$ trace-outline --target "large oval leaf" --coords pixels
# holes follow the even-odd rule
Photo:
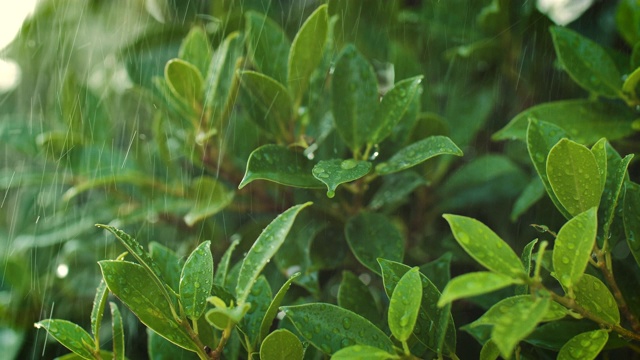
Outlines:
[[[419,268],[415,267],[405,273],[396,285],[391,297],[388,313],[388,321],[390,329],[394,337],[402,342],[407,341],[412,334],[418,315],[422,298],[422,287],[419,272]]]
[[[610,323],[618,325],[620,322],[620,313],[615,299],[613,295],[602,281],[591,275],[587,274],[583,274],[579,281],[575,285],[573,290],[575,295],[575,301],[589,312]]]
[[[257,70],[283,84],[287,81],[287,59],[289,55],[290,47],[290,42],[283,30],[276,22],[272,20],[266,15],[258,13],[254,11],[247,11],[245,14],[245,22],[246,42],[248,56]]]
[[[206,307],[206,300],[210,295],[213,284],[214,265],[210,247],[212,242],[206,241],[198,246],[190,255],[187,259],[182,269],[179,287],[179,291],[181,303],[186,315],[193,320],[197,320],[202,314]]]
[[[380,321],[381,317],[376,306],[376,302],[367,285],[366,285],[354,274],[348,271],[343,271],[342,278],[338,291],[337,300],[339,306],[358,314],[377,325]]]
[[[553,266],[556,277],[565,288],[571,288],[579,281],[585,270],[589,260],[596,239],[597,225],[596,212],[598,208],[592,208],[576,216],[565,224],[558,232],[553,250]]]
[[[561,348],[557,358],[559,360],[572,360],[576,359],[585,360],[594,360],[604,347],[609,337],[608,331],[604,329],[600,329],[583,333],[576,336],[571,339]]]
[[[234,197],[234,191],[228,188],[222,183],[211,177],[203,176],[194,179],[191,184],[188,195],[194,202],[193,206],[183,218],[185,222],[188,226],[193,226],[198,222],[216,214],[230,204]]]
[[[398,231],[393,223],[385,216],[377,213],[362,212],[357,215],[349,219],[345,227],[345,233],[348,244],[358,261],[375,273],[380,274],[377,258],[382,255],[389,260],[393,261],[402,262],[404,254],[404,240],[402,234]]]
[[[400,150],[387,161],[376,165],[376,172],[381,175],[393,173],[415,166],[433,157],[440,155],[450,155],[463,156],[462,152],[448,137],[442,136],[432,136],[412,144]]]
[[[356,180],[363,177],[370,172],[372,165],[370,162],[366,161],[350,159],[345,160],[335,159],[329,160],[322,160],[315,165],[312,171],[313,176],[327,186],[327,197],[332,198],[335,196],[335,191],[338,185]]]
[[[203,80],[199,70],[193,65],[181,59],[172,59],[165,65],[165,78],[171,92],[179,99],[185,101],[189,106],[199,102],[202,96]]]

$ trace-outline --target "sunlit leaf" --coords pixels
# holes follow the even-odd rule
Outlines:
[[[274,145],[263,145],[253,151],[250,155],[244,177],[238,187],[240,189],[255,180],[263,179],[289,186],[305,188],[320,188],[324,185],[312,175],[314,163],[308,159],[302,154],[282,146]]]
[[[282,286],[271,301],[268,308],[263,317],[260,327],[260,332],[257,341],[259,344],[268,335],[270,328],[279,310],[279,308],[286,294],[290,287],[292,282],[300,275],[300,273],[296,273],[289,278]]]
[[[376,166],[376,172],[381,175],[393,173],[415,166],[433,157],[440,155],[450,155],[463,156],[462,152],[448,137],[442,136],[432,136],[412,144],[402,149],[392,156],[388,161],[381,163]]]
[[[109,302],[112,320],[112,330],[113,352],[113,360],[125,360],[125,341],[122,317],[119,310],[117,305],[113,302]]]
[[[248,11],[244,14],[245,20],[246,43],[248,56],[257,70],[283,84],[287,82],[287,59],[289,55],[290,47],[290,42],[283,30],[278,24],[267,16],[253,11]]]
[[[500,350],[495,343],[491,340],[488,340],[483,346],[480,352],[480,360],[497,360],[500,355]]]
[[[180,300],[186,315],[193,320],[197,320],[202,314],[206,307],[206,298],[210,295],[213,283],[214,264],[210,249],[211,241],[205,241],[198,246],[190,255],[187,259],[182,269],[179,287]]]
[[[420,93],[420,86],[423,76],[418,76],[403,80],[395,84],[393,88],[385,94],[380,103],[373,126],[373,132],[369,137],[367,143],[372,145],[380,143],[391,134],[393,129],[403,117],[410,107],[413,101],[414,97]]]
[[[383,360],[396,359],[399,357],[396,355],[388,352],[379,348],[365,345],[354,345],[342,349],[333,354],[331,359],[336,360]]]
[[[94,359],[93,352],[94,350],[92,349],[94,342],[90,335],[84,329],[77,325],[66,320],[54,319],[45,319],[35,324],[36,328],[44,328],[49,334],[51,336],[71,351],[85,359]]]
[[[317,348],[330,355],[343,348],[353,345],[367,345],[379,348],[389,352],[393,352],[393,343],[383,332],[363,317],[350,311],[331,304],[317,303],[311,303],[303,305],[287,306],[281,308],[303,337]],[[333,334],[327,338],[326,334]]]
[[[620,313],[615,299],[613,295],[602,281],[591,275],[587,274],[583,274],[581,278],[578,280],[573,289],[575,296],[575,301],[590,313],[612,324],[620,324]]]
[[[194,179],[191,184],[190,191],[190,196],[194,201],[194,205],[184,217],[185,223],[189,226],[195,225],[196,223],[221,211],[232,202],[234,196],[234,192],[223,184],[211,177],[203,176]]]
[[[422,298],[422,289],[419,272],[419,268],[415,267],[403,275],[396,285],[391,297],[388,313],[388,320],[390,329],[394,337],[404,343],[411,335],[417,320],[420,308],[420,302]]]
[[[579,281],[586,269],[593,247],[595,243],[597,228],[596,208],[592,208],[570,219],[558,232],[553,251],[553,266],[556,277],[565,288],[572,288]]]
[[[362,212],[349,219],[345,227],[345,234],[350,248],[358,260],[370,270],[380,275],[377,259],[382,253],[388,260],[402,262],[404,254],[404,239],[402,235],[396,228],[394,224],[385,216],[381,214],[366,212]]]
[[[343,308],[349,310],[362,316],[374,324],[379,324],[381,317],[376,306],[376,303],[367,285],[366,285],[355,275],[348,271],[342,271],[342,279],[338,290],[337,301],[338,305]]]
[[[202,27],[196,26],[190,30],[188,35],[184,38],[179,51],[179,57],[189,63],[194,65],[199,71],[202,77],[206,77],[208,72],[209,66],[213,52],[206,33]]]
[[[579,334],[571,339],[561,348],[557,358],[559,360],[571,360],[575,359],[588,360],[592,360],[596,358],[607,342],[609,335],[606,329],[601,329]]]
[[[524,283],[521,279],[514,278],[500,273],[488,272],[470,272],[454,278],[450,281],[444,289],[437,305],[441,307],[446,304],[458,299],[465,298],[488,293],[512,285]]]
[[[341,184],[356,180],[368,174],[372,168],[372,164],[367,161],[360,161],[352,159],[343,160],[337,159],[333,159],[329,160],[323,160],[319,162],[314,166],[312,171],[313,177],[322,182],[327,186],[327,197],[332,198],[334,197],[336,188]]]

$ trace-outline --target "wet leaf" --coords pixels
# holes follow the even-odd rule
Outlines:
[[[525,188],[517,199],[512,209],[510,217],[511,221],[514,222],[523,214],[544,196],[545,192],[544,184],[539,177],[534,177]]]
[[[391,174],[417,165],[433,157],[440,155],[450,155],[463,156],[462,152],[448,137],[442,136],[432,136],[410,145],[400,150],[387,161],[376,165],[376,172],[381,175]]]
[[[197,351],[197,346],[183,329],[174,319],[170,305],[164,296],[163,291],[152,279],[151,275],[141,265],[124,261],[102,260],[99,264],[104,278],[111,292],[121,300],[140,320],[144,324],[171,342],[188,350]]]
[[[238,187],[240,189],[255,180],[259,179],[272,181],[284,185],[305,188],[321,188],[323,185],[312,174],[314,163],[306,158],[303,154],[277,145],[263,145],[253,151],[250,155],[244,177]]]
[[[584,360],[592,360],[596,358],[606,343],[609,337],[607,330],[601,329],[579,334],[571,339],[561,348],[557,358],[559,360],[573,360],[577,359]]]
[[[280,307],[304,338],[320,350],[329,355],[333,354],[343,348],[354,345],[367,345],[379,348],[389,352],[393,352],[393,343],[382,331],[360,315],[334,305],[321,303],[312,303],[301,305]],[[334,334],[326,338],[325,334]]]
[[[117,305],[113,302],[109,302],[112,320],[112,330],[113,352],[113,360],[125,360],[125,341],[122,317],[119,310]]]
[[[378,325],[380,321],[381,317],[376,306],[376,303],[367,285],[366,285],[355,275],[348,271],[342,271],[342,279],[338,290],[337,301],[338,305],[343,308],[349,310],[362,316],[374,324]]]
[[[550,30],[558,59],[564,69],[568,72],[572,79],[585,89],[602,96],[612,98],[623,97],[621,92],[622,82],[622,75],[611,58],[604,49],[594,42],[567,28],[554,26]]]
[[[499,323],[506,312],[521,303],[535,302],[535,298],[528,294],[505,298],[496,303],[479,318],[473,322],[464,326],[467,328],[472,329],[479,326],[492,325]],[[539,321],[541,322],[545,322],[557,320],[567,315],[568,310],[558,303],[551,301],[547,310],[547,311]]]
[[[253,11],[247,11],[244,16],[245,20],[246,43],[248,56],[257,70],[283,84],[287,82],[287,59],[289,55],[290,47],[290,42],[283,30],[278,24],[267,16]]]
[[[414,99],[420,92],[420,86],[423,76],[417,76],[397,82],[394,87],[385,94],[380,103],[373,125],[373,131],[366,143],[373,145],[380,143],[391,134],[393,129],[400,121],[411,106]]]
[[[533,249],[537,243],[539,239],[535,239],[528,243],[524,248],[520,258],[527,276],[531,276],[532,266],[531,267]],[[527,285],[524,285],[516,287],[516,295],[523,295],[529,293],[529,289]]]
[[[451,266],[452,254],[451,252],[447,252],[435,260],[420,266],[420,272],[440,291],[444,288],[449,281],[451,277],[450,270]]]
[[[553,266],[556,277],[565,288],[572,288],[581,278],[587,266],[595,242],[597,229],[596,208],[591,208],[568,221],[558,232],[553,250]]]
[[[354,345],[342,349],[335,353],[330,359],[337,360],[383,360],[396,359],[399,357],[386,351],[375,347],[364,345]]]
[[[561,139],[550,151],[547,159],[546,170],[551,187],[558,200],[567,211],[573,216],[599,205],[602,188],[600,181],[600,171],[594,155],[589,149],[568,139]]]
[[[332,101],[335,126],[342,139],[354,153],[358,153],[361,146],[368,142],[376,127],[374,122],[376,111],[378,107],[378,89],[376,77],[372,67],[364,57],[350,44],[345,47],[340,54],[336,63],[332,83]]]
[[[624,196],[624,183],[628,176],[628,167],[634,155],[630,154],[622,158],[610,147],[607,152],[610,152],[607,163],[606,183],[602,183],[604,187],[598,211],[598,223],[599,221],[598,231],[599,239],[609,239],[611,235],[611,229]]]
[[[92,359],[94,358],[92,349],[94,342],[90,335],[81,327],[69,321],[57,319],[45,319],[35,324],[35,328],[44,328],[49,334],[52,337],[74,353],[85,359]]]
[[[149,253],[151,257],[160,269],[169,286],[177,293],[179,289],[180,276],[182,268],[182,264],[179,257],[175,253],[174,251],[156,242],[149,242]]]
[[[328,20],[327,5],[321,5],[311,14],[300,28],[293,41],[291,46],[291,50],[288,57],[288,88],[297,107],[300,103],[303,95],[308,85],[312,72],[318,67],[321,62],[324,49],[324,45],[327,40],[328,28],[329,27]]]
[[[414,171],[403,171],[383,178],[383,183],[373,196],[369,204],[369,208],[376,210],[381,208],[386,205],[392,205],[400,203],[408,198],[408,195],[412,193],[415,189],[428,183],[424,178]]]
[[[219,286],[224,287],[226,283],[226,279],[229,268],[232,253],[240,241],[236,239],[231,243],[223,255],[218,265],[217,272],[215,270],[213,284]]]
[[[419,268],[415,267],[403,275],[396,285],[391,297],[388,313],[388,321],[390,329],[394,337],[402,342],[407,341],[412,334],[419,313],[422,296],[422,289],[419,272]]]
[[[380,275],[380,270],[377,259],[382,253],[388,260],[402,262],[404,254],[404,239],[402,235],[396,228],[394,224],[385,216],[381,214],[366,212],[362,212],[349,219],[345,227],[345,233],[349,247],[357,259],[370,270]]]
[[[251,305],[251,306],[239,326],[242,330],[250,344],[253,346],[257,345],[260,334],[262,322],[269,309],[272,296],[272,292],[269,284],[264,275],[260,275],[254,284],[247,298],[246,302]]]
[[[506,242],[505,242],[489,228],[478,220],[471,218],[457,215],[445,214],[443,216],[449,224],[455,238],[460,245],[469,255],[486,268],[492,271],[512,277],[518,277],[525,275],[523,267],[519,258]]]
[[[99,350],[100,346],[99,340],[100,328],[102,322],[105,306],[107,299],[108,295],[107,286],[102,278],[96,291],[91,314],[91,329],[94,336],[94,342],[95,348]]]
[[[604,137],[611,141],[630,135],[635,131],[630,127],[635,116],[629,108],[623,104],[584,99],[564,100],[545,103],[531,107],[517,115],[503,128],[491,137],[495,140],[518,140],[525,141],[527,137],[527,129],[529,121],[538,121],[552,124],[568,134],[572,140],[585,144],[591,144]],[[554,144],[562,137],[556,132],[554,136],[556,141],[546,140]]]
[[[600,177],[601,193],[604,191],[607,177],[609,171],[607,162],[608,150],[607,152],[608,144],[605,138],[601,138],[590,149],[594,156],[597,164]]]
[[[231,108],[235,102],[238,84],[237,82],[236,71],[240,66],[243,50],[243,40],[238,32],[233,32],[228,35],[215,51],[210,63],[206,81],[205,96],[205,105],[211,110],[212,114],[213,124],[217,125],[223,118],[229,114]]]
[[[302,360],[304,356],[304,349],[302,344],[296,335],[285,329],[278,329],[268,335],[263,342],[260,348],[260,359],[279,360]]]
[[[183,41],[179,51],[179,57],[189,63],[194,65],[199,71],[202,77],[206,77],[211,59],[213,51],[209,42],[207,35],[202,27],[194,26],[190,31]]]
[[[147,344],[147,352],[148,350],[150,360],[173,360],[177,359],[186,360],[198,360],[199,358],[195,353],[176,346],[172,343],[160,336],[151,329],[147,328],[147,335],[148,339]],[[108,358],[103,358],[104,359],[110,359]]]
[[[573,289],[575,296],[575,301],[591,313],[612,324],[620,324],[620,313],[615,299],[613,295],[602,281],[592,275],[584,274],[578,281]]]
[[[313,203],[308,202],[307,203],[291,207],[277,217],[265,228],[246,255],[242,263],[237,279],[237,283],[235,292],[238,305],[244,303],[255,281],[262,270],[281,246],[290,230],[296,217],[301,210]]]
[[[626,190],[624,198],[624,202],[623,219],[626,238],[629,248],[637,263],[640,264],[640,185],[630,181],[626,184]]]
[[[500,350],[501,355],[505,358],[509,358],[517,344],[532,332],[545,315],[551,301],[548,297],[542,297],[534,298],[530,296],[524,296],[518,301],[501,309],[503,315],[497,318],[491,333],[491,339]]]
[[[203,81],[202,76],[197,68],[193,65],[181,59],[172,59],[165,65],[165,79],[168,86],[173,95],[190,105],[194,104],[200,101],[202,95]]]
[[[276,80],[265,75],[254,71],[245,70],[239,72],[240,82],[243,87],[247,90],[253,102],[261,111],[265,116],[261,118],[254,118],[255,123],[277,139],[285,139],[289,132],[288,127],[293,118],[293,106],[291,97],[284,86]]]
[[[437,353],[454,354],[456,347],[456,329],[449,309],[436,307],[436,302],[441,296],[440,292],[426,275],[420,274],[422,290],[422,297],[420,301],[420,307],[416,324],[412,331],[416,339],[426,347]],[[400,263],[379,258],[378,261],[382,270],[383,282],[386,294],[390,298],[392,297],[396,286],[399,281],[411,268],[408,266]]]
[[[300,275],[300,273],[296,273],[289,278],[282,286],[271,301],[267,310],[263,317],[260,327],[260,331],[259,336],[257,342],[259,343],[263,341],[269,333],[270,328],[279,310],[279,308],[286,294],[290,287],[292,282]]]
[[[205,241],[198,246],[190,255],[187,259],[182,269],[179,286],[179,291],[181,303],[186,316],[195,321],[202,315],[206,307],[206,299],[210,295],[213,283],[214,264],[210,249],[211,241]]]
[[[441,307],[455,300],[488,293],[511,285],[522,284],[522,280],[498,273],[490,272],[472,272],[464,274],[452,279],[445,287],[438,302],[438,306]]]
[[[201,221],[216,214],[221,211],[231,203],[234,197],[234,191],[228,188],[222,183],[211,177],[203,176],[194,179],[191,184],[189,197],[194,200],[194,205],[184,217],[184,221],[188,226],[192,226]]]
[[[327,197],[332,198],[334,197],[336,188],[341,184],[353,181],[363,177],[369,173],[372,167],[371,163],[367,161],[349,159],[345,160],[335,159],[329,160],[322,160],[315,165],[312,170],[313,177],[325,184],[328,188],[327,193]]]

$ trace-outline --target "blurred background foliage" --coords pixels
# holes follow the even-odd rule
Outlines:
[[[35,321],[52,316],[86,325],[100,273],[96,262],[119,254],[115,240],[93,226],[104,222],[124,229],[144,244],[156,241],[185,255],[202,240],[211,239],[216,263],[232,241],[239,240],[236,262],[272,217],[306,198],[318,204],[297,221],[304,225],[292,231],[293,245],[285,247],[266,271],[270,282],[280,285],[293,269],[305,271],[292,292],[290,302],[312,299],[335,302],[342,270],[349,270],[369,280],[369,271],[354,260],[340,232],[333,226],[314,227],[311,218],[326,220],[327,225],[340,220],[330,214],[336,204],[321,190],[295,190],[271,183],[254,183],[237,191],[226,209],[191,218],[209,180],[214,178],[226,190],[237,188],[251,150],[270,141],[254,124],[251,99],[241,91],[229,120],[204,159],[196,130],[167,109],[152,79],[164,76],[165,63],[179,55],[180,45],[194,25],[204,29],[213,50],[231,33],[245,30],[245,14],[250,10],[269,15],[292,39],[303,21],[322,1],[268,0],[140,0],[121,2],[94,0],[42,0],[23,26],[18,37],[1,54],[19,65],[22,76],[18,86],[0,95],[0,347],[13,358],[51,358],[67,352],[32,326]],[[518,251],[537,234],[528,224],[544,224],[557,230],[562,219],[546,197],[530,207],[514,205],[520,194],[536,185],[536,177],[523,142],[493,142],[490,137],[524,109],[548,101],[588,97],[558,65],[548,27],[554,23],[537,9],[534,1],[486,0],[391,0],[387,1],[329,0],[329,15],[337,15],[332,53],[326,54],[331,62],[346,43],[354,43],[376,69],[381,90],[398,80],[424,74],[423,89],[409,137],[415,141],[431,135],[447,135],[465,152],[462,158],[445,157],[424,164],[410,177],[398,177],[373,184],[367,208],[387,215],[405,236],[405,264],[422,265],[451,253],[452,274],[460,274],[476,267],[456,245],[440,214],[450,212],[475,217],[494,229]],[[569,27],[609,48],[622,73],[630,72],[626,59],[632,49],[616,29],[617,1],[597,1]],[[146,352],[146,332],[131,314],[125,312],[128,358],[142,358]],[[499,293],[453,307],[457,325],[469,323],[500,297]],[[310,128],[321,158],[345,151],[334,130]],[[322,77],[315,77],[306,104],[327,98]],[[614,142],[620,153],[638,152],[635,134]],[[458,343],[475,344],[458,350],[461,359],[476,353],[480,347],[462,333]],[[399,145],[391,141],[380,145],[375,151],[382,160],[394,153]],[[380,290],[379,279],[370,285]]]

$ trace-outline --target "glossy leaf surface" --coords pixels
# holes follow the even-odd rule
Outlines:
[[[383,360],[396,359],[398,355],[395,355],[381,349],[375,347],[364,345],[354,345],[342,349],[335,353],[331,358],[335,360]]]
[[[491,339],[500,350],[501,355],[505,358],[508,358],[517,344],[534,330],[536,326],[543,318],[547,312],[551,300],[546,297],[540,297],[536,299],[527,296],[511,306],[512,307],[502,308],[503,316],[499,317],[493,327],[491,334]]]
[[[462,152],[448,137],[442,136],[432,136],[412,144],[402,149],[392,156],[388,161],[381,163],[376,166],[376,172],[381,175],[393,173],[415,166],[433,157],[440,155],[450,155],[463,156]]]
[[[179,291],[181,303],[186,315],[193,320],[197,320],[203,313],[206,307],[206,300],[210,295],[213,283],[214,264],[212,255],[210,250],[211,242],[206,240],[198,246],[190,255],[187,259],[182,269],[180,280]]]
[[[285,87],[280,83],[274,79],[258,72],[247,70],[239,72],[240,81],[243,87],[247,90],[256,106],[264,113],[264,117],[254,118],[253,120],[262,128],[267,131],[277,139],[280,139],[288,133],[288,124],[293,118],[293,106],[291,97]]]
[[[260,331],[258,339],[258,342],[261,342],[269,334],[269,330],[279,310],[279,308],[287,292],[291,286],[292,282],[300,275],[300,273],[296,273],[289,278],[282,286],[271,301],[267,310],[263,317],[260,327]]]
[[[305,188],[320,188],[324,185],[312,175],[314,163],[298,152],[290,150],[285,147],[276,145],[263,145],[252,152],[248,161],[244,177],[239,185],[239,190],[254,180],[267,180],[289,186]]]
[[[632,182],[629,182],[626,187],[626,191],[624,199],[624,207],[623,218],[626,240],[630,250],[635,259],[637,264],[640,264],[640,185]]]
[[[573,290],[575,295],[575,301],[580,305],[591,313],[608,322],[616,325],[620,323],[620,313],[615,299],[613,295],[602,281],[591,275],[587,274],[583,274],[579,281],[575,285]]]
[[[390,299],[390,303],[388,313],[388,321],[390,329],[395,338],[402,342],[407,341],[413,332],[420,309],[420,305],[422,298],[422,287],[419,272],[419,268],[415,267],[404,274],[396,285]]]
[[[348,271],[343,271],[340,285],[338,289],[337,302],[339,306],[358,314],[375,324],[379,323],[381,317],[376,307],[376,303],[367,285],[366,285],[355,275]]]
[[[260,335],[261,325],[266,314],[270,306],[272,292],[269,284],[265,277],[261,274],[254,284],[247,298],[246,302],[251,305],[239,326],[241,327],[249,342],[252,346],[256,345]]]
[[[312,173],[315,178],[323,183],[327,186],[327,197],[333,198],[335,195],[336,188],[341,184],[356,180],[368,174],[372,168],[372,164],[367,161],[360,161],[352,159],[343,160],[337,159],[330,160],[323,160],[319,162],[313,168]]]
[[[91,314],[91,327],[92,333],[94,336],[95,349],[100,349],[99,339],[100,329],[107,300],[108,294],[108,289],[106,284],[102,278],[101,280],[95,294],[95,296]]]
[[[94,342],[91,336],[84,329],[77,325],[66,320],[54,319],[46,319],[34,324],[38,328],[44,328],[49,334],[52,337],[74,353],[85,359],[93,359],[92,348]]]
[[[390,135],[393,129],[407,112],[415,98],[420,92],[420,86],[423,76],[417,76],[397,82],[394,87],[385,94],[380,103],[374,124],[375,127],[367,143],[373,145],[381,142]]]
[[[382,254],[389,260],[393,261],[402,262],[404,254],[404,240],[402,234],[397,230],[392,222],[385,216],[381,214],[366,212],[362,212],[348,220],[345,229],[345,234],[350,248],[358,260],[370,270],[380,275],[379,266],[376,259]]]
[[[555,242],[553,250],[553,267],[557,278],[564,287],[571,288],[579,281],[585,270],[589,260],[595,242],[597,227],[596,208],[592,208],[576,216],[565,224],[558,233]]]
[[[302,344],[296,335],[285,329],[279,329],[270,333],[264,340],[260,348],[260,359],[285,360],[302,360],[304,355],[304,349]]]
[[[577,359],[586,360],[591,360],[596,358],[605,345],[609,337],[608,331],[601,329],[579,334],[571,339],[561,348],[557,358],[559,360],[573,360]]]

